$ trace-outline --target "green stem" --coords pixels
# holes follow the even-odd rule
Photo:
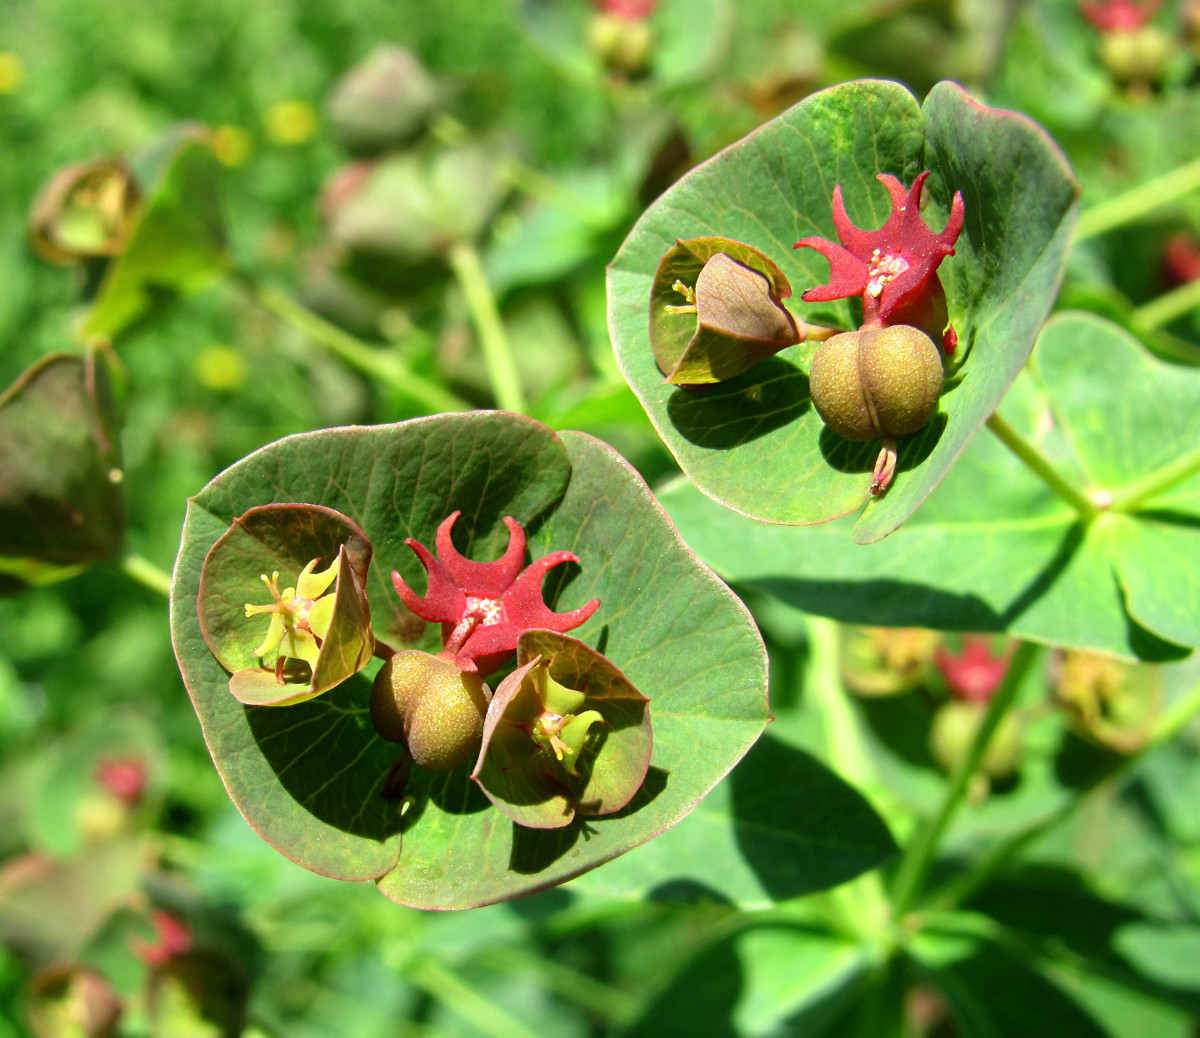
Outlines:
[[[130,553],[119,559],[119,567],[126,576],[145,587],[164,596],[169,596],[172,582],[172,575],[136,553]]]
[[[808,615],[806,622],[809,657],[806,687],[819,705],[828,762],[835,771],[861,786],[873,784],[877,774],[862,736],[862,727],[841,679],[840,644],[841,628],[834,620]],[[862,939],[866,934],[878,935],[888,916],[887,900],[877,870],[825,892],[821,897],[832,915],[834,925],[851,939]]]
[[[1097,505],[1075,486],[1063,477],[1036,448],[1016,432],[1014,428],[996,412],[987,419],[986,425],[1009,449],[1049,486],[1052,491],[1069,504],[1085,522],[1093,519],[1100,513]]]
[[[1136,510],[1142,503],[1174,487],[1200,470],[1200,446],[1185,453],[1166,466],[1112,493],[1111,507],[1113,511],[1130,512]]]
[[[1099,235],[1124,224],[1130,223],[1179,198],[1200,187],[1200,157],[1176,168],[1139,186],[1132,188],[1084,210],[1078,219],[1075,232],[1075,241],[1082,241]]]
[[[451,248],[450,263],[465,297],[470,314],[478,334],[494,396],[499,407],[512,412],[525,413],[526,405],[511,347],[500,316],[496,300],[486,276],[478,250],[470,243],[460,243]]]
[[[1102,789],[1122,779],[1146,756],[1175,737],[1200,711],[1200,684],[1196,684],[1187,694],[1171,705],[1161,717],[1145,744],[1127,757],[1113,770],[1099,776],[1064,802],[1058,809],[1000,843],[975,863],[971,868],[943,887],[933,900],[933,906],[938,909],[952,910],[966,901],[1017,858],[1030,845],[1043,835],[1067,821],[1088,800]]]
[[[829,763],[834,770],[861,783],[866,782],[875,772],[861,734],[861,727],[840,679],[840,627],[836,621],[816,616],[807,616],[806,622],[809,657],[809,672],[807,686],[820,706]]]
[[[441,963],[429,958],[423,958],[413,962],[407,973],[408,978],[434,999],[471,1024],[479,1034],[496,1038],[543,1038],[539,1033],[531,1029],[503,1008],[485,997]]]
[[[928,869],[934,859],[940,840],[966,796],[971,779],[977,771],[998,725],[1014,701],[1024,678],[1040,649],[1031,642],[1022,642],[1016,651],[1000,686],[989,702],[981,724],[968,750],[952,771],[939,810],[921,826],[905,850],[894,882],[892,899],[894,918],[899,921],[910,911],[919,895]]]
[[[562,999],[573,1002],[593,1013],[615,1022],[629,1022],[635,1017],[640,1007],[640,1000],[624,991],[550,958],[513,947],[501,946],[487,949],[481,957],[482,962],[492,969],[515,978],[537,976],[544,986]]]
[[[244,276],[242,282],[260,305],[287,324],[325,347],[338,358],[367,375],[404,393],[430,413],[469,410],[472,406],[436,383],[416,373],[395,355],[384,353],[366,344],[308,309],[287,295],[272,288],[258,285]]]
[[[1200,307],[1200,279],[1194,279],[1175,288],[1136,309],[1131,317],[1131,323],[1137,331],[1144,334],[1162,327]]]

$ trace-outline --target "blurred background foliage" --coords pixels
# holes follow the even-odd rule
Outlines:
[[[996,0],[661,0],[644,59],[599,35],[585,0],[260,0],[155,0],[6,0],[0,25],[0,386],[47,353],[72,347],[82,275],[43,264],[26,245],[26,215],[41,185],[60,167],[96,156],[138,156],[181,119],[211,126],[222,163],[233,275],[122,337],[117,350],[130,379],[123,447],[130,553],[170,570],[187,497],[235,460],[288,433],[335,425],[395,421],[429,411],[407,391],[369,373],[267,301],[281,291],[359,338],[375,361],[390,357],[474,407],[494,404],[453,250],[436,240],[392,268],[358,246],[333,178],[355,158],[331,100],[342,77],[382,43],[406,46],[427,69],[435,92],[412,145],[425,157],[475,150],[482,160],[453,174],[450,207],[497,295],[532,417],[608,439],[656,486],[675,466],[614,366],[605,325],[604,267],[644,206],[683,172],[815,89],[861,75],[898,78],[921,96],[937,79],[956,78],[987,104],[1016,108],[1043,122],[1069,155],[1089,205],[1195,158],[1200,109],[1183,3],[1168,3],[1159,19],[1176,44],[1152,82],[1119,82],[1098,58],[1096,34],[1068,0],[1019,3]],[[645,900],[598,873],[587,882],[466,914],[429,915],[384,903],[374,891],[323,879],[288,863],[250,830],[227,800],[174,666],[163,597],[103,565],[0,603],[0,1009],[0,1038],[26,1034],[26,1004],[84,1001],[104,1020],[104,983],[130,1001],[122,1027],[131,1035],[371,1036],[852,1033],[872,1034],[853,964],[821,951],[828,920],[842,912],[838,893],[744,910],[689,882],[659,884]],[[1071,917],[1039,937],[1061,980],[1115,1034],[1189,1035],[1200,970],[1200,831],[1193,811],[1200,788],[1196,734],[1150,757],[1127,792],[1091,804],[1040,846],[1027,870],[988,891],[985,910],[1037,934],[1051,914]],[[856,783],[843,736],[823,736],[839,713],[812,683],[907,693],[854,704],[855,731],[889,795],[874,801],[899,836],[942,784],[925,737],[947,690],[934,645],[842,631],[744,588],[772,654],[774,737],[811,751]],[[1188,308],[1146,310],[1167,289],[1196,276],[1200,197],[1196,194],[1111,233],[1095,219],[1074,252],[1063,297],[1137,330],[1162,352],[1195,361],[1200,328]],[[1122,690],[1188,684],[1196,670],[1058,661],[1060,711],[1036,687],[1022,701],[1032,720],[1026,751],[1049,797],[1084,786],[1137,744],[1143,720]],[[1148,976],[1145,999],[1072,969],[1074,959],[1144,912],[1177,925],[1176,946],[1130,936],[1120,953]],[[947,1022],[945,997],[920,975],[908,976],[911,1034],[985,1034]],[[1029,800],[1005,797],[1003,784],[960,843],[1011,825]],[[957,966],[1009,977],[1016,1002],[1029,981],[998,942]],[[51,961],[76,962],[95,972],[30,980]],[[929,937],[933,964],[954,940]],[[366,211],[359,227],[380,231],[380,210]],[[859,660],[829,656],[831,637]],[[1019,1020],[1004,1034],[1042,1034]]]

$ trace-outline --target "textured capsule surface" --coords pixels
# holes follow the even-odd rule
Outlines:
[[[478,751],[489,696],[479,673],[466,673],[450,662],[420,651],[399,652],[384,663],[373,684],[370,705],[371,718],[376,730],[385,740],[405,744],[415,764],[429,770],[448,770],[458,765]]]
[[[837,334],[823,343],[815,356],[809,373],[812,402],[825,423],[838,435],[855,442],[908,435],[921,429],[932,417],[943,389],[944,374],[940,350],[929,336],[915,327],[897,325]]]

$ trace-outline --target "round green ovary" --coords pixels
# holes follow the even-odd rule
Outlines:
[[[460,764],[478,750],[487,703],[483,680],[478,674],[465,673],[452,663],[415,650],[398,653],[386,662],[377,675],[373,685],[370,705],[373,724],[383,738],[406,745],[415,764],[430,770],[447,770]]]
[[[837,434],[850,441],[861,442],[884,436],[893,437],[909,435],[924,427],[936,409],[944,378],[940,352],[931,339],[917,328],[899,325],[840,334],[827,340],[815,355],[810,373],[810,391],[814,405],[826,424]]]
[[[950,771],[966,753],[974,739],[986,712],[986,704],[953,700],[942,705],[935,714],[929,736],[929,748],[932,756],[945,770]],[[981,770],[993,778],[1003,777],[1013,771],[1018,761],[1020,752],[1020,726],[1012,713],[1003,716],[980,763]]]

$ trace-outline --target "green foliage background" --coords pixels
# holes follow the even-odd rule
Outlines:
[[[571,218],[550,217],[529,180],[480,244],[538,420],[611,441],[657,489],[689,541],[749,603],[771,652],[773,727],[741,766],[678,828],[568,886],[470,913],[426,914],[385,903],[369,886],[335,882],[293,866],[251,831],[226,796],[177,673],[162,598],[108,565],[0,602],[0,861],[30,850],[77,862],[96,755],[134,753],[147,760],[151,780],[128,839],[59,878],[58,896],[22,915],[0,905],[0,1038],[20,1038],[27,950],[87,960],[134,988],[147,901],[174,906],[253,978],[248,1033],[256,1038],[602,1034],[883,1035],[876,1016],[910,989],[955,1016],[920,1033],[1034,1035],[1048,1018],[1066,1034],[1192,1038],[1200,1002],[1200,746],[1194,728],[1138,765],[1132,779],[1035,844],[1021,866],[955,909],[934,913],[903,971],[880,958],[877,876],[818,892],[888,857],[945,789],[924,744],[932,698],[852,702],[841,689],[836,619],[870,621],[922,574],[978,553],[940,541],[938,498],[899,536],[920,544],[873,585],[843,586],[798,564],[786,587],[760,558],[797,550],[754,541],[674,476],[677,469],[615,367],[605,323],[604,269],[640,213],[685,165],[716,153],[809,90],[864,74],[899,79],[921,97],[940,78],[957,78],[989,104],[1017,109],[1041,121],[1069,155],[1086,208],[1193,158],[1200,113],[1193,58],[1178,54],[1161,95],[1130,102],[1097,65],[1094,36],[1067,0],[1027,3],[1005,32],[991,0],[663,1],[660,61],[648,83],[613,86],[583,47],[584,0],[263,1],[9,0],[0,9],[0,52],[19,56],[25,75],[0,101],[0,387],[48,352],[71,348],[79,281],[36,260],[25,244],[26,208],[55,169],[96,154],[136,154],[181,119],[244,129],[251,151],[224,179],[233,266],[249,278],[299,295],[322,232],[317,200],[326,177],[345,160],[321,115],[336,79],[381,40],[409,45],[447,88],[447,110],[468,138],[495,141],[503,154],[573,193]],[[395,422],[420,413],[409,396],[363,376],[264,310],[236,280],[174,306],[119,345],[129,380],[123,441],[130,551],[169,571],[189,496],[244,455],[287,434],[345,424]],[[1200,226],[1196,192],[1164,210],[1074,245],[1060,305],[1085,308],[1137,332],[1162,355],[1196,363],[1200,325],[1193,313],[1148,330],[1138,309],[1161,292],[1155,263],[1170,234]],[[1058,810],[1118,759],[1073,734],[1031,680],[1017,694],[1031,718],[1029,759],[1017,785],[965,815],[949,835],[944,878],[996,838]],[[423,295],[375,327],[376,346],[399,349],[412,368],[481,407],[492,403],[462,296],[453,290]],[[978,474],[980,507],[1032,500],[1062,526],[1061,510],[990,440],[951,479]],[[1097,647],[1136,652],[1118,609],[1095,607],[1096,625],[1065,596],[1046,617],[1008,628],[1034,638],[1097,635]],[[1164,602],[1129,537],[1145,610],[1183,640],[1194,639],[1195,611]],[[314,106],[316,133],[296,145],[272,141],[265,119],[284,100]],[[949,622],[962,602],[936,595],[913,600],[911,622],[991,630],[992,607],[975,624]],[[1039,387],[1022,378],[1004,406],[1012,423],[1035,430]],[[1153,672],[1168,702],[1196,681],[1194,661]],[[108,923],[77,907],[109,899],[129,909]],[[996,609],[1012,597],[1007,586],[979,592]],[[820,556],[834,526],[818,529],[806,550]],[[147,855],[161,867],[147,887],[137,862]],[[1039,559],[1056,545],[1036,536],[1026,550]],[[1001,989],[1003,1006],[976,996]]]

